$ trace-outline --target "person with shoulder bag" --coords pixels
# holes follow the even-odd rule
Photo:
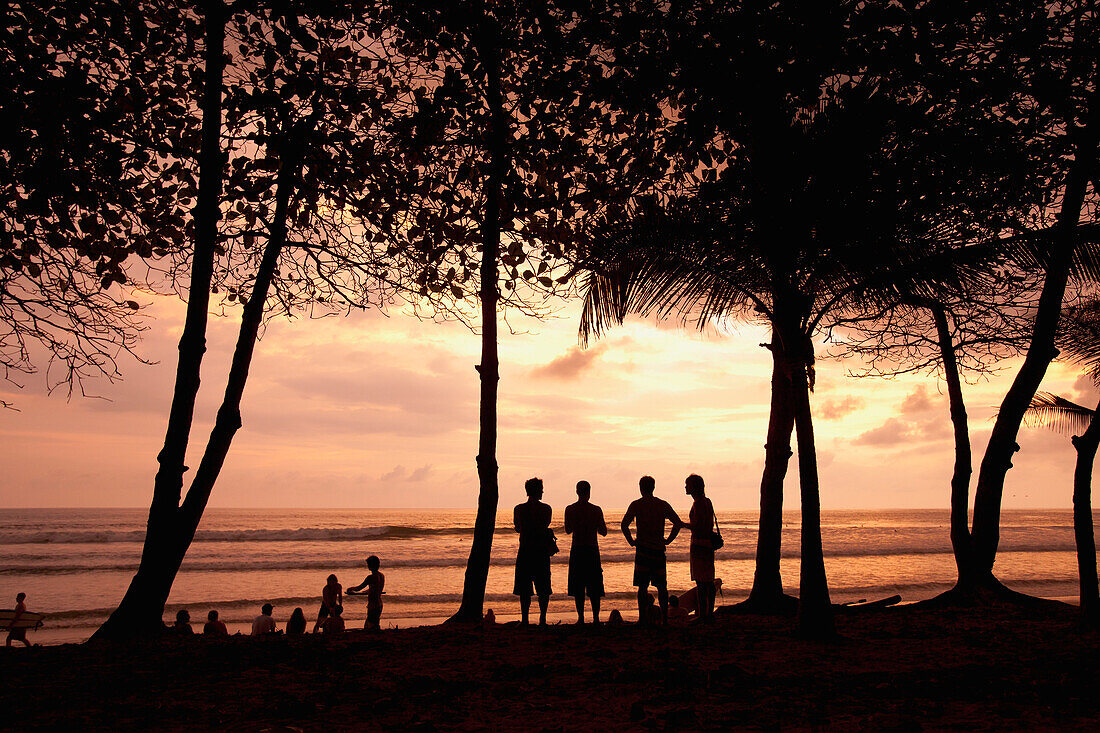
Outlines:
[[[690,554],[690,578],[696,582],[698,617],[706,621],[713,619],[716,592],[715,583],[715,550],[721,547],[724,542],[719,531],[712,502],[705,495],[705,487],[703,477],[692,473],[685,481],[685,492],[693,498],[693,504],[689,514],[689,521],[685,526],[691,531]]]

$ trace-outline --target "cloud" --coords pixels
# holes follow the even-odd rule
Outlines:
[[[399,482],[416,483],[422,482],[428,478],[434,471],[432,464],[426,464],[417,468],[410,472],[404,466],[399,464],[389,471],[380,476],[377,480],[381,483],[395,483]]]
[[[930,397],[926,388],[922,386],[915,391],[908,395],[901,404],[900,411],[902,415],[910,415],[928,412],[936,408]]]
[[[605,347],[600,346],[585,350],[573,345],[565,354],[554,359],[549,363],[531,370],[530,375],[533,377],[569,381],[575,380],[583,373],[590,370],[594,363],[603,351]]]
[[[912,436],[912,425],[897,418],[890,418],[883,425],[863,433],[853,440],[856,445],[886,446],[897,445],[907,442]]]
[[[818,408],[817,413],[823,420],[837,420],[861,409],[864,405],[864,399],[852,396],[847,396],[842,398],[823,400]]]

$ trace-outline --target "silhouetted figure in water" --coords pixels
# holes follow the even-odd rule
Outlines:
[[[380,562],[378,556],[372,555],[365,560],[370,573],[361,584],[347,589],[347,595],[355,595],[367,587],[368,602],[367,615],[364,628],[374,630],[380,629],[380,619],[383,607],[382,595],[384,590],[385,578],[384,574],[379,572]]]
[[[273,606],[269,603],[264,603],[261,609],[261,614],[253,620],[251,632],[251,636],[262,636],[276,633],[276,626],[272,616],[273,610]]]
[[[584,624],[584,600],[586,595],[591,600],[593,623],[599,623],[600,598],[604,595],[603,577],[597,535],[607,536],[607,530],[602,509],[590,502],[591,487],[588,481],[579,481],[576,490],[579,500],[565,509],[564,518],[564,531],[572,536],[568,573],[568,594],[574,597],[579,624]]]
[[[190,617],[189,613],[186,609],[182,609],[177,612],[175,622],[170,629],[171,633],[178,635],[189,636],[194,633],[190,623]]]
[[[321,627],[324,620],[331,615],[336,607],[342,605],[343,601],[343,596],[342,587],[334,573],[328,576],[327,582],[322,591],[322,601],[314,627],[312,632],[317,633]]]
[[[208,619],[203,628],[203,636],[228,636],[228,630],[225,624],[219,620],[219,612],[216,610],[210,610],[208,613]]]
[[[25,603],[26,594],[23,592],[19,592],[16,597],[16,604],[14,610],[14,614],[8,632],[5,647],[12,647],[12,641],[21,641],[26,647],[32,647],[31,643],[26,638],[26,628],[15,628],[16,623],[27,611]]]
[[[307,623],[302,607],[296,607],[292,613],[286,625],[286,635],[292,636],[304,635]]]
[[[714,617],[715,591],[715,551],[712,540],[715,523],[715,516],[712,501],[704,495],[704,481],[701,476],[692,473],[685,481],[685,492],[694,499],[686,526],[691,531],[690,550],[690,578],[696,582],[698,610],[697,616],[706,622]]]
[[[652,477],[643,476],[638,483],[642,497],[632,502],[622,520],[621,529],[629,544],[636,549],[634,575],[633,580],[638,589],[637,594],[640,623],[646,623],[646,610],[649,586],[651,582],[658,591],[661,621],[667,624],[668,595],[665,547],[673,541],[679,532],[682,522],[668,503],[654,496],[655,482]],[[636,522],[637,537],[631,536],[630,525]],[[665,521],[672,525],[670,534],[665,538]]]
[[[550,524],[552,516],[551,506],[540,501],[543,495],[543,481],[536,477],[525,481],[525,490],[528,496],[527,502],[516,506],[514,512],[514,526],[520,537],[515,571],[514,594],[520,597],[522,624],[529,624],[529,614],[533,585],[538,597],[540,612],[540,625],[546,625],[546,613],[551,592],[550,555]]]

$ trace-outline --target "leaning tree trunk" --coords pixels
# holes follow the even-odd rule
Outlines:
[[[482,617],[499,494],[496,453],[497,433],[497,398],[499,375],[496,310],[497,304],[498,257],[500,244],[500,216],[504,174],[507,163],[506,134],[507,130],[500,79],[500,51],[495,38],[482,47],[482,59],[486,72],[486,101],[492,117],[488,134],[489,172],[486,188],[486,206],[482,231],[483,249],[481,267],[480,297],[482,314],[482,343],[481,362],[477,368],[481,383],[479,451],[476,460],[479,483],[478,506],[471,549],[466,569],[461,604],[451,621],[479,621]]]
[[[970,557],[971,543],[968,518],[969,502],[969,483],[972,473],[972,458],[967,419],[955,351],[945,309],[937,302],[929,306],[937,329],[938,343],[948,391],[951,421],[953,426],[955,449],[955,458],[950,487],[950,537],[957,568],[957,582],[955,588],[961,590],[971,586],[970,574],[973,565]]]
[[[1025,359],[1001,405],[981,465],[976,488],[972,536],[972,570],[967,580],[977,587],[1002,588],[992,573],[999,542],[999,519],[1005,479],[1015,452],[1019,450],[1017,438],[1024,415],[1040,385],[1050,363],[1056,357],[1055,339],[1089,176],[1096,162],[1098,121],[1090,118],[1088,126],[1080,133],[1067,179],[1061,207],[1055,227],[1054,241],[1046,269],[1046,276],[1036,313],[1032,336]],[[1091,96],[1092,118],[1100,113],[1100,87]]]
[[[147,526],[147,532],[139,568],[119,606],[92,638],[141,635],[161,630],[163,609],[171,588],[172,568],[177,536],[176,530],[184,473],[187,469],[184,463],[200,379],[201,362],[206,348],[205,339],[222,188],[224,161],[220,148],[222,79],[224,71],[225,9],[221,2],[206,2],[205,6],[205,63],[198,193],[195,212],[196,230],[185,324],[179,345],[179,358],[171,408],[163,447],[157,458],[159,464]]]
[[[796,602],[792,597],[784,593],[780,570],[783,519],[782,515],[784,482],[791,455],[791,438],[794,427],[790,358],[774,328],[769,346],[773,362],[771,390],[771,400],[764,467],[761,481],[758,535],[753,585],[748,599],[740,605],[745,611],[766,613],[779,613],[792,609]]]
[[[1100,441],[1100,420],[1096,416],[1100,411],[1099,403],[1084,435],[1073,437],[1073,444],[1077,453],[1077,459],[1074,476],[1073,499],[1074,532],[1079,572],[1081,621],[1084,628],[1100,630],[1100,587],[1098,576],[1091,496],[1091,485],[1094,460]]]
[[[797,617],[797,634],[805,638],[826,639],[835,636],[835,628],[824,563],[821,530],[820,499],[815,443],[809,399],[808,369],[812,358],[812,346],[807,343],[805,353],[799,352],[802,356],[792,374],[792,390],[798,453],[801,504],[800,587]],[[793,335],[796,340],[785,339],[788,345],[809,342],[807,337],[799,333]]]

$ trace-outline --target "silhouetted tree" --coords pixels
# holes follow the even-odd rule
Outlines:
[[[190,289],[172,409],[156,482],[141,564],[118,608],[96,634],[99,638],[135,635],[158,629],[163,608],[241,421],[240,404],[265,308],[281,274],[284,280],[281,304],[285,309],[318,298],[316,284],[301,285],[292,272],[324,274],[308,238],[332,222],[335,199],[370,197],[375,151],[369,139],[385,107],[378,102],[374,60],[361,57],[363,30],[358,19],[359,5],[309,3],[262,7],[209,3],[204,6],[206,68],[202,109],[203,146],[199,156],[200,181],[195,245],[190,264]],[[201,460],[185,496],[182,492],[185,453],[192,422],[212,284],[219,256],[224,258],[222,279],[232,282],[226,299],[243,303],[242,321],[221,406]],[[225,28],[228,22],[236,47],[232,82],[223,98]],[[295,229],[303,237],[302,248],[312,255],[303,261],[287,254]],[[225,202],[227,223],[219,234],[220,209]],[[222,139],[229,140],[228,155],[222,154]],[[293,268],[291,273],[280,273],[281,262]],[[255,262],[254,274],[241,276]],[[347,254],[333,255],[341,262]]]
[[[137,258],[160,258],[185,241],[185,208],[195,191],[190,171],[180,167],[179,139],[186,134],[186,111],[168,99],[189,71],[186,43],[193,20],[172,2],[113,2],[93,0],[87,3],[21,2],[0,8],[0,112],[7,123],[0,156],[0,377],[10,380],[35,371],[44,353],[49,362],[47,387],[67,386],[70,394],[88,375],[119,376],[117,353],[132,352],[142,328],[129,287]]]
[[[615,164],[615,149],[630,132],[623,119],[616,130],[611,108],[600,104],[601,96],[619,80],[592,44],[597,43],[585,11],[596,8],[585,3],[505,2],[486,0],[470,3],[426,2],[394,5],[388,23],[401,32],[395,46],[410,58],[418,59],[427,80],[412,90],[416,105],[408,120],[404,158],[410,173],[392,194],[399,202],[388,213],[410,219],[404,231],[383,225],[385,238],[405,242],[424,254],[416,279],[425,298],[476,296],[480,304],[481,360],[477,368],[481,382],[479,443],[476,461],[479,483],[478,509],[460,606],[454,620],[481,620],[499,492],[497,454],[497,394],[499,375],[497,312],[503,303],[521,304],[522,290],[554,288],[554,263],[572,243],[580,222],[614,211],[619,199],[610,192],[628,187],[623,181],[645,178],[645,165],[630,171]],[[661,116],[653,102],[636,115],[643,132],[642,118]]]
[[[1073,483],[1073,521],[1079,577],[1079,591],[1082,627],[1100,630],[1100,584],[1098,578],[1091,494],[1093,465],[1100,440],[1100,420],[1096,419],[1100,404],[1091,409],[1051,393],[1039,392],[1033,398],[1024,418],[1024,425],[1042,426],[1064,434],[1072,434],[1071,442],[1077,454]],[[1086,366],[1093,381],[1097,381],[1100,358],[1100,302],[1092,298],[1069,309],[1064,315],[1058,342],[1067,357]]]
[[[596,234],[582,334],[623,318],[627,312],[688,314],[703,325],[709,317],[761,317],[772,327],[773,393],[762,493],[761,531],[752,604],[758,608],[782,608],[785,604],[778,572],[783,479],[790,454],[791,427],[798,435],[803,517],[799,629],[808,636],[828,636],[833,630],[821,547],[817,477],[809,394],[813,386],[813,336],[826,319],[841,313],[866,313],[880,306],[885,297],[931,297],[942,286],[966,276],[984,277],[985,248],[960,257],[957,250],[972,238],[974,189],[995,178],[997,158],[1010,154],[1017,137],[1008,124],[975,129],[976,120],[949,103],[950,96],[925,83],[911,54],[925,17],[890,5],[816,4],[812,7],[764,9],[732,3],[703,5],[685,12],[674,56],[683,59],[674,111],[682,120],[684,140],[700,139],[717,151],[697,195],[657,207],[639,206],[636,221]],[[980,138],[987,151],[966,142]]]
[[[1000,112],[1022,126],[1036,130],[1052,166],[1047,207],[1037,212],[1036,230],[1050,217],[1056,221],[1037,238],[1039,258],[1045,277],[1025,358],[1002,402],[978,473],[972,529],[972,571],[966,579],[973,592],[981,596],[1003,597],[1005,590],[992,573],[999,541],[999,518],[1005,478],[1018,447],[1016,440],[1018,429],[1052,359],[1056,356],[1055,337],[1082,223],[1095,221],[1095,205],[1086,206],[1086,200],[1095,200],[1096,192],[1089,193],[1090,181],[1095,186],[1100,125],[1100,68],[1095,50],[1100,44],[1100,21],[1095,3],[1088,1],[1053,4],[1038,2],[993,4],[987,12],[988,23],[1003,38],[999,49],[1016,72],[1015,101]]]
[[[830,326],[830,337],[837,345],[830,350],[835,357],[859,356],[865,365],[855,376],[893,376],[917,372],[942,373],[947,392],[955,455],[950,484],[950,538],[960,580],[969,572],[971,543],[969,524],[969,489],[972,472],[972,453],[962,385],[964,371],[980,377],[995,372],[1002,361],[1026,348],[1031,312],[1037,291],[1034,277],[1001,264],[990,278],[980,283],[969,282],[963,291],[949,294],[952,299],[912,298],[889,304],[855,319],[837,318]],[[975,283],[984,287],[984,291],[975,290]]]

